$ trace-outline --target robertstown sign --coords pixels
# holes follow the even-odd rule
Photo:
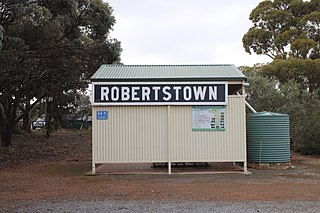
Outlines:
[[[227,105],[227,82],[158,82],[154,83],[148,82],[135,82],[129,83],[125,82],[121,83],[99,83],[93,82],[93,104],[98,105]]]

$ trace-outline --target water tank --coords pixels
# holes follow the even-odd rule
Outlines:
[[[289,116],[285,114],[274,113],[270,112],[261,112],[257,113],[252,113],[247,115],[247,150],[248,162],[255,163],[282,163],[290,161],[290,145],[289,122]]]

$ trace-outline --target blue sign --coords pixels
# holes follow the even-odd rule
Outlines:
[[[99,120],[107,120],[108,118],[108,111],[97,111],[96,114],[96,119]]]

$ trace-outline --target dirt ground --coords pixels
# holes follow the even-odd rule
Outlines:
[[[261,170],[249,168],[251,175],[245,175],[240,173],[230,174],[176,174],[172,175],[162,174],[154,175],[150,174],[134,175],[107,175],[85,176],[85,173],[91,170],[91,132],[80,133],[75,131],[60,131],[53,134],[50,139],[46,139],[40,131],[29,135],[14,135],[14,146],[8,149],[0,148],[0,209],[13,209],[21,205],[21,201],[53,201],[59,199],[94,201],[105,200],[138,201],[215,201],[230,202],[253,201],[274,201],[278,202],[295,201],[310,201],[315,202],[320,201],[320,156],[302,156],[295,153],[292,157],[292,169],[275,169]]]

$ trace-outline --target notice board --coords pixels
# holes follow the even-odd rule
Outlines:
[[[225,110],[225,106],[193,106],[192,109],[192,130],[197,131],[221,131],[225,130],[226,124],[226,120],[225,116],[226,116]]]

